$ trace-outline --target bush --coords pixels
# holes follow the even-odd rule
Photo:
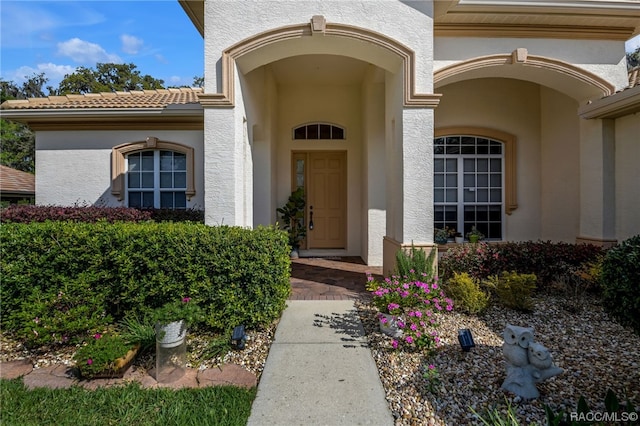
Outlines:
[[[134,208],[120,207],[74,206],[12,205],[6,208],[0,209],[0,218],[2,222],[25,223],[52,221],[67,221],[93,223],[103,220],[111,223],[116,222],[139,222],[151,220],[158,222],[172,221],[177,222],[204,222],[204,211],[192,209],[181,210],[165,209],[146,209],[142,210]]]
[[[540,241],[536,242],[514,242],[489,245],[485,243],[471,244],[465,244],[448,250],[443,256],[439,264],[442,278],[446,279],[452,278],[455,272],[467,272],[474,278],[482,280],[491,275],[499,274],[505,271],[514,271],[525,274],[535,274],[538,280],[538,288],[545,289],[559,277],[572,273],[590,263],[595,263],[602,254],[602,248],[593,245],[544,242]]]
[[[452,278],[447,281],[444,287],[446,294],[454,300],[456,308],[469,313],[474,314],[484,311],[488,307],[489,301],[489,296],[481,289],[477,280],[473,278],[467,273],[458,273],[456,272]]]
[[[400,277],[417,280],[417,279],[426,281],[431,280],[434,276],[434,267],[437,250],[433,249],[427,257],[425,250],[417,249],[412,244],[410,251],[398,250],[396,254],[396,275]]]
[[[192,297],[205,312],[204,321],[197,325],[224,331],[240,323],[252,328],[268,324],[280,315],[290,292],[289,275],[289,252],[286,233],[270,228],[247,229],[236,227],[212,227],[191,223],[109,223],[102,221],[95,223],[52,222],[25,224],[4,224],[0,229],[0,269],[3,279],[0,295],[3,305],[1,323],[4,329],[17,334],[34,344],[71,340],[100,330],[114,321],[119,321],[127,315],[148,316],[150,311],[178,298]]]
[[[611,249],[606,253],[602,266],[601,280],[600,284],[603,292],[604,308],[618,319],[621,324],[632,327],[636,332],[640,333],[640,290],[640,234],[626,240]]]
[[[520,274],[516,272],[508,272],[504,271],[500,276],[495,275],[488,278],[485,283],[488,287],[494,290],[501,304],[509,308],[524,311],[531,311],[534,307],[532,297],[532,293],[536,286],[537,277],[533,274]]]

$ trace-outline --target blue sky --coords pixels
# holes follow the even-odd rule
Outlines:
[[[123,0],[109,1],[97,0],[71,1],[0,0],[0,78],[20,84],[29,76],[43,72],[50,81],[46,84],[56,87],[65,74],[71,74],[78,66],[93,67],[99,62],[134,63],[140,72],[165,81],[165,86],[192,85],[194,76],[204,76],[203,40],[176,0]],[[640,47],[640,35],[627,43],[627,52]]]
[[[57,87],[64,75],[72,73],[79,66],[95,68],[97,62],[134,63],[142,75],[148,74],[155,78],[164,80],[166,86],[192,85],[194,76],[204,76],[203,39],[176,0],[102,1],[103,0],[62,1],[0,0],[0,78],[19,84],[23,82],[26,76],[44,72],[49,81],[45,86]]]

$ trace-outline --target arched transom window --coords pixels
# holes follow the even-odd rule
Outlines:
[[[345,140],[345,132],[344,128],[335,125],[324,123],[310,123],[312,124],[307,124],[296,127],[293,131],[293,140]]]

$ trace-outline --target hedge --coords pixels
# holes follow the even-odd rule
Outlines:
[[[0,209],[0,218],[1,222],[26,223],[53,221],[68,221],[94,223],[101,220],[105,220],[112,223],[120,221],[133,222],[151,221],[161,222],[165,221],[182,222],[188,221],[204,223],[204,211],[195,209],[140,209],[125,207],[74,206],[34,205],[10,205],[9,207]]]
[[[240,324],[250,327],[264,326],[280,316],[290,292],[289,250],[286,233],[269,227],[252,230],[229,226],[211,227],[195,223],[100,223],[50,222],[26,224],[8,223],[0,227],[0,260],[2,313],[1,322],[3,329],[27,339],[32,344],[68,341],[120,320],[127,314],[144,314],[168,301],[189,296],[205,310],[205,322],[199,325],[221,330]]]

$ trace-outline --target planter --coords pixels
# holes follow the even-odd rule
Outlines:
[[[397,320],[396,316],[384,313],[379,313],[379,323],[380,331],[385,334],[391,337],[397,338],[403,336],[403,331],[399,328],[397,324]]]
[[[472,243],[477,243],[479,240],[479,236],[477,235],[470,235],[469,237],[469,241]]]
[[[446,238],[440,238],[436,237],[434,240],[436,244],[442,245],[447,244],[448,239]]]
[[[464,238],[462,237],[455,237],[455,243],[460,244],[462,244],[464,242]]]
[[[117,359],[113,362],[112,368],[107,369],[85,378],[92,379],[117,378],[122,378],[127,370],[130,366],[140,348],[140,345],[136,345],[125,354],[124,356]]]
[[[184,321],[180,320],[163,325],[159,323],[156,324],[156,339],[161,348],[172,348],[180,345],[185,341],[187,329]]]

